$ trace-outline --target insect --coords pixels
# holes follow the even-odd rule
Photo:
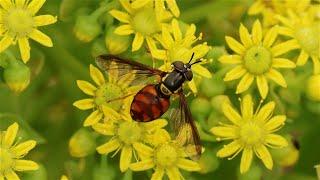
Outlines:
[[[127,75],[129,72],[134,78],[131,84],[145,85],[140,91],[135,94],[131,105],[130,112],[132,119],[139,122],[148,122],[156,119],[162,116],[167,111],[170,106],[170,97],[174,95],[178,95],[179,103],[179,107],[175,112],[170,115],[170,119],[173,121],[173,126],[176,137],[186,136],[182,140],[186,144],[190,145],[190,147],[194,147],[196,153],[195,157],[199,157],[201,153],[201,147],[199,134],[195,125],[192,115],[182,88],[183,84],[187,81],[191,81],[193,77],[193,73],[191,69],[194,64],[201,62],[199,59],[191,64],[194,54],[192,54],[189,63],[184,63],[181,61],[176,61],[171,64],[172,68],[171,72],[165,72],[134,61],[124,59],[111,55],[101,55],[97,57],[96,62],[100,68],[106,71],[117,70],[120,76]]]

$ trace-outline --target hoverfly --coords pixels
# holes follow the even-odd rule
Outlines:
[[[168,109],[170,105],[170,97],[173,95],[178,95],[179,103],[179,107],[175,112],[170,115],[170,118],[173,122],[174,133],[178,136],[185,136],[184,141],[194,149],[192,151],[196,152],[196,157],[200,156],[202,148],[200,142],[200,138],[185,96],[182,87],[185,81],[191,81],[193,77],[193,73],[191,69],[192,65],[201,62],[200,60],[191,63],[194,55],[193,53],[189,63],[184,63],[181,61],[176,61],[171,64],[172,70],[169,72],[165,72],[131,60],[124,59],[111,55],[101,55],[96,58],[97,65],[104,71],[117,70],[120,76],[130,73],[134,76],[134,80],[130,83],[137,85],[143,85],[144,87],[134,95],[130,110],[130,114],[133,120],[140,122],[148,122],[156,119],[162,116]],[[150,80],[151,78],[154,77],[152,82]],[[112,66],[111,64],[116,64],[116,66]],[[130,95],[126,95],[125,97],[132,96]],[[185,128],[188,130],[186,134]]]

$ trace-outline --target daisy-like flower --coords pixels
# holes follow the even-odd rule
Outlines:
[[[261,14],[263,17],[263,25],[266,27],[274,25],[280,22],[274,17],[278,14],[285,14],[285,12],[289,9],[291,9],[296,12],[301,13],[303,12],[311,6],[311,4],[310,0],[285,0],[281,1],[277,0],[272,0],[268,1],[264,0],[256,0],[250,7],[248,11],[249,16],[250,15],[257,15]]]
[[[38,27],[49,25],[55,23],[57,20],[57,18],[51,15],[44,15],[36,16],[36,14],[46,1],[44,0],[34,0],[30,1],[22,0],[0,0],[0,36],[3,36],[0,42],[0,53],[7,49],[10,45],[14,44],[18,41],[20,52],[22,59],[25,63],[30,59],[30,51],[29,38],[34,40],[45,46],[50,47],[54,46],[51,39],[45,34],[38,30]]]
[[[3,180],[5,178],[9,180],[15,180],[20,179],[19,176],[14,172],[17,171],[29,171],[36,170],[40,167],[34,161],[28,160],[22,160],[23,157],[32,149],[36,146],[36,141],[32,140],[29,140],[18,144],[17,142],[15,143],[16,136],[18,132],[19,127],[17,123],[14,123],[8,127],[6,131],[0,131],[0,141],[1,139],[0,146],[0,179]]]
[[[267,147],[274,148],[282,148],[287,146],[288,144],[287,140],[282,136],[275,134],[284,124],[286,116],[282,115],[271,117],[276,104],[273,101],[268,103],[261,108],[258,108],[254,114],[254,106],[251,95],[246,95],[241,102],[241,116],[229,103],[224,103],[222,107],[224,114],[231,123],[232,124],[225,124],[221,123],[221,126],[214,127],[210,130],[214,135],[218,136],[217,141],[226,140],[233,140],[230,144],[226,145],[217,152],[217,156],[222,158],[231,156],[234,157],[242,151],[242,154],[240,168],[240,172],[244,173],[248,171],[250,167],[253,157],[254,152],[260,160],[261,159],[265,166],[269,169],[273,169],[273,162],[272,157]]]
[[[98,123],[92,126],[95,131],[103,135],[111,136],[110,140],[96,148],[97,152],[101,154],[108,154],[115,151],[114,155],[121,150],[120,161],[119,167],[122,172],[126,171],[131,163],[133,154],[136,155],[135,152],[136,147],[145,146],[144,143],[150,143],[153,139],[152,137],[155,132],[167,125],[167,121],[163,119],[160,119],[145,123],[140,123],[132,120],[130,116],[121,115],[112,109],[104,105],[103,110],[106,115],[107,113],[110,118],[108,122]]]
[[[229,46],[236,54],[230,55],[223,55],[219,60],[220,62],[228,64],[234,64],[237,66],[228,72],[223,81],[232,81],[241,78],[236,91],[237,94],[241,93],[247,90],[255,79],[260,93],[263,99],[265,99],[268,93],[268,78],[272,80],[283,87],[287,87],[286,81],[279,71],[275,68],[296,68],[295,63],[294,63],[288,59],[278,57],[291,50],[298,48],[297,41],[295,40],[290,40],[273,46],[278,34],[278,27],[276,26],[268,30],[263,37],[262,27],[258,19],[254,24],[250,35],[246,27],[241,24],[239,29],[241,42],[240,43],[232,37],[226,36],[226,41]]]
[[[155,3],[155,7],[160,10],[164,9],[167,6],[172,13],[175,17],[179,17],[180,13],[179,7],[177,5],[176,0],[158,0],[153,2]],[[132,8],[137,9],[138,9],[149,3],[152,3],[153,1],[154,0],[134,0],[132,4]]]
[[[121,6],[128,12],[123,12],[115,9],[108,12],[111,14],[111,15],[122,23],[124,23],[115,29],[115,33],[119,35],[127,36],[133,34],[135,34],[132,44],[132,51],[136,51],[140,49],[143,45],[145,38],[148,44],[154,41],[153,39],[154,35],[160,32],[163,25],[173,17],[166,13],[162,13],[159,15],[157,10],[147,2],[139,0],[140,1],[135,1],[131,4],[128,0],[120,0]],[[135,6],[139,6],[138,10],[134,8]]]
[[[173,19],[169,27],[163,26],[161,34],[154,36],[160,43],[163,49],[158,49],[154,42],[150,42],[149,45],[152,56],[156,58],[164,61],[164,65],[159,68],[168,71],[171,69],[171,63],[178,60],[185,62],[183,63],[188,63],[193,53],[194,53],[194,60],[201,59],[205,64],[206,60],[202,58],[207,54],[210,49],[206,42],[201,44],[193,45],[202,38],[202,33],[197,38],[195,35],[196,27],[193,23],[186,28],[186,32],[184,34],[182,31],[178,21],[175,19]],[[192,66],[193,72],[197,75],[208,78],[211,78],[212,76],[209,70],[204,67],[201,63],[199,63]],[[197,92],[197,89],[195,85],[194,79],[188,83],[189,87],[193,92]]]
[[[171,139],[168,133],[164,130],[159,130],[154,137],[157,139],[154,148],[151,148],[145,145],[141,144],[135,146],[138,152],[144,156],[141,161],[131,164],[130,167],[133,171],[144,171],[150,169],[154,169],[154,173],[152,175],[151,180],[161,180],[166,173],[170,180],[175,180],[184,179],[181,174],[179,168],[187,171],[200,171],[200,166],[197,162],[187,159],[186,151],[184,147],[183,147],[176,141]]]
[[[100,70],[94,66],[90,64],[90,75],[93,80],[97,86],[95,86],[87,81],[79,80],[77,82],[78,87],[86,94],[93,97],[76,101],[73,105],[82,110],[93,109],[93,112],[86,118],[84,122],[84,126],[90,126],[95,124],[104,118],[102,107],[106,106],[110,107],[119,112],[123,112],[124,105],[129,98],[120,99],[136,91],[138,87],[134,86],[129,86],[134,77],[131,73],[127,74],[120,77],[115,64],[112,65],[114,70],[108,70],[108,80],[106,80],[104,76]],[[120,98],[118,101],[114,99]]]
[[[311,57],[314,67],[314,74],[320,74],[320,35],[319,37],[320,31],[320,21],[315,19],[317,15],[313,11],[309,11],[302,15],[298,15],[292,11],[288,11],[288,17],[283,16],[279,15],[277,17],[283,26],[279,28],[279,33],[284,35],[290,37],[292,42],[295,42],[291,45],[297,46],[301,51],[296,63],[299,66],[306,64],[307,60]]]

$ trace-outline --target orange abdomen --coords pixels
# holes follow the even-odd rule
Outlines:
[[[135,96],[131,105],[131,110],[130,110],[132,118],[137,121],[146,122],[151,121],[160,117],[167,111],[170,105],[170,102],[169,97],[160,97],[155,85],[147,85],[147,86],[140,90]]]

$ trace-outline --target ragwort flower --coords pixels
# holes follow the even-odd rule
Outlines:
[[[275,68],[295,68],[295,64],[288,59],[278,57],[289,51],[298,47],[296,40],[290,40],[273,46],[278,34],[278,27],[276,26],[267,31],[263,38],[262,28],[260,23],[257,19],[254,24],[250,35],[246,27],[241,24],[240,27],[240,37],[242,44],[237,41],[232,37],[226,36],[226,41],[229,46],[236,54],[230,55],[223,55],[219,60],[220,62],[228,64],[234,64],[237,66],[229,71],[224,78],[225,81],[232,81],[241,78],[236,91],[237,94],[244,92],[251,86],[252,82],[256,79],[257,85],[262,98],[265,99],[268,93],[268,84],[267,77],[283,87],[287,87],[286,81],[279,71]]]
[[[35,16],[35,15],[43,5],[45,2],[45,0],[34,0],[30,1],[22,0],[0,0],[0,36],[3,35],[3,36],[0,42],[0,53],[7,49],[10,45],[15,44],[17,40],[18,42],[21,56],[23,61],[26,62],[30,59],[30,51],[29,38],[34,40],[45,46],[49,47],[53,46],[51,39],[45,34],[38,30],[38,27],[49,25],[55,23],[57,20],[57,18],[51,15],[45,15]]]
[[[169,27],[165,26],[162,27],[162,33],[154,37],[160,42],[163,49],[158,49],[154,42],[150,42],[150,49],[152,56],[156,58],[164,61],[164,65],[159,68],[168,71],[171,69],[171,63],[178,60],[182,61],[186,64],[189,60],[194,52],[194,59],[201,59],[205,64],[206,60],[202,58],[207,54],[210,49],[206,42],[201,44],[193,45],[202,38],[202,33],[197,38],[195,35],[196,29],[196,25],[192,24],[188,26],[185,33],[182,32],[179,22],[175,19],[173,19]],[[193,72],[197,75],[208,78],[211,78],[212,76],[209,70],[204,67],[201,63],[199,63],[192,66]],[[194,80],[187,83],[193,92],[197,92],[197,89],[195,85]]]
[[[135,154],[137,146],[142,146],[146,143],[150,143],[152,139],[153,133],[167,125],[167,121],[163,119],[158,119],[150,122],[144,123],[140,123],[132,120],[130,116],[121,115],[112,109],[106,106],[103,106],[104,113],[110,117],[109,121],[102,123],[98,123],[92,126],[95,131],[103,135],[107,136],[111,136],[110,140],[95,149],[101,154],[108,154],[115,151],[114,155],[121,150],[119,169],[123,172],[127,170],[132,160],[132,155]]]
[[[253,102],[251,95],[246,95],[241,102],[241,115],[228,103],[223,103],[223,113],[232,124],[225,124],[221,123],[221,126],[214,127],[210,130],[214,135],[218,136],[217,140],[233,140],[230,144],[226,145],[217,152],[217,156],[222,158],[231,156],[234,157],[242,151],[242,154],[240,168],[240,172],[244,173],[248,171],[250,167],[253,157],[254,152],[260,160],[261,159],[264,164],[268,169],[272,169],[273,165],[272,157],[267,147],[276,148],[282,148],[287,146],[288,144],[287,140],[281,136],[273,133],[280,129],[284,124],[286,116],[282,115],[272,116],[273,111],[275,107],[275,103],[273,101],[268,103],[261,108],[258,108],[254,114]]]
[[[104,117],[102,109],[103,106],[107,106],[112,108],[119,112],[123,112],[124,104],[130,98],[121,98],[136,91],[136,86],[129,86],[135,75],[129,73],[120,77],[119,78],[119,73],[116,67],[116,64],[113,64],[114,68],[108,71],[108,80],[105,79],[103,74],[99,69],[92,65],[90,65],[90,75],[93,80],[97,86],[95,86],[88,82],[87,81],[79,80],[77,82],[78,87],[86,94],[93,97],[76,101],[73,105],[82,110],[94,109],[94,111],[86,118],[84,122],[84,126],[90,126],[95,124],[100,121]],[[120,100],[114,100],[118,98]]]
[[[155,5],[155,9],[156,8],[160,10],[161,10],[165,9],[166,5],[167,5],[169,9],[175,17],[179,17],[180,13],[179,7],[177,5],[176,0],[156,0],[155,2],[154,0]],[[137,9],[138,9],[149,3],[151,3],[154,1],[152,0],[134,0],[132,4],[132,8]]]
[[[28,160],[22,160],[23,157],[28,154],[28,152],[36,146],[36,141],[32,140],[30,140],[20,143],[15,142],[16,136],[18,132],[19,127],[17,123],[14,123],[8,127],[6,131],[0,131],[0,165],[1,163],[0,170],[0,179],[2,180],[5,178],[9,180],[13,180],[20,179],[18,175],[14,172],[17,171],[27,171],[36,170],[40,167],[34,161]]]
[[[136,146],[136,150],[141,154],[143,154],[143,157],[141,161],[131,164],[130,167],[133,171],[144,171],[152,168],[155,170],[151,178],[153,180],[161,180],[166,173],[170,180],[175,180],[184,179],[179,170],[182,169],[188,171],[199,171],[201,166],[197,163],[187,158],[186,149],[180,143],[176,141],[171,139],[168,133],[164,130],[159,130],[155,135],[155,140],[153,141],[155,146],[154,149],[142,144]]]
[[[283,26],[279,28],[279,33],[284,35],[290,37],[292,42],[295,42],[292,45],[298,46],[299,49],[301,49],[300,54],[297,60],[296,64],[299,66],[306,64],[307,60],[311,57],[314,67],[314,74],[320,74],[320,35],[319,37],[320,31],[320,21],[315,19],[315,15],[312,10],[302,15],[298,15],[292,11],[288,11],[288,17],[278,15],[277,17],[279,20],[283,25]]]
[[[148,44],[154,41],[153,39],[154,35],[160,32],[162,27],[166,22],[170,20],[172,16],[169,16],[163,13],[160,15],[156,13],[160,13],[152,6],[148,2],[144,1],[135,1],[132,3],[126,0],[120,0],[121,6],[128,12],[123,12],[115,9],[108,12],[111,14],[111,15],[122,23],[124,23],[115,29],[115,33],[119,35],[127,36],[133,34],[135,34],[132,44],[132,51],[136,51],[140,49],[143,45],[145,38]],[[138,6],[139,4],[139,9],[135,9],[133,5]]]

